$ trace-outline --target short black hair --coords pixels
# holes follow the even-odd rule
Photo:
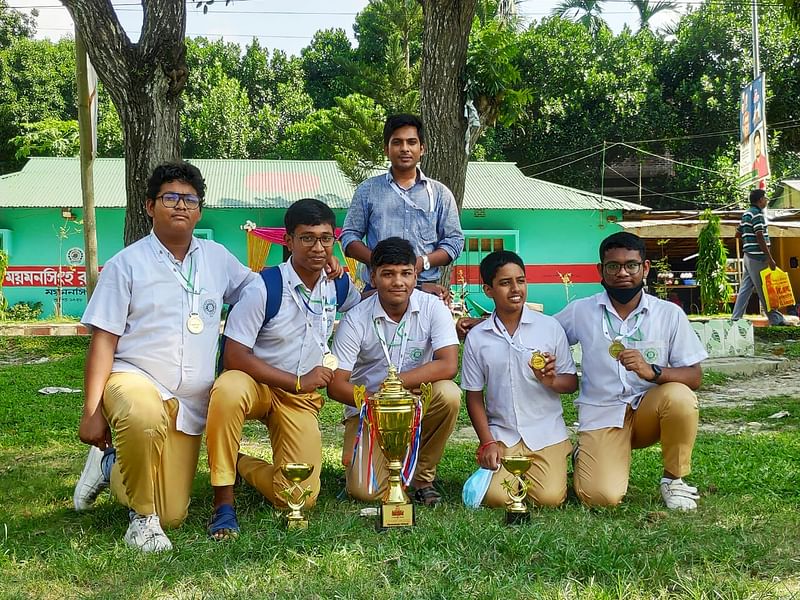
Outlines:
[[[423,122],[420,117],[412,114],[403,113],[403,114],[392,115],[388,117],[385,123],[383,132],[384,146],[388,145],[392,135],[397,129],[407,126],[414,126],[417,130],[417,134],[420,144],[425,144],[425,135]]]
[[[335,232],[336,222],[335,215],[329,206],[317,199],[311,198],[304,198],[293,203],[287,210],[284,217],[284,225],[287,233],[292,234],[299,225],[313,226],[329,224]]]
[[[182,161],[174,161],[160,164],[154,170],[147,183],[147,198],[154,200],[159,193],[161,186],[165,183],[176,181],[180,181],[190,185],[194,188],[200,199],[200,206],[202,208],[205,194],[205,182],[200,171],[195,165]]]
[[[495,277],[498,270],[505,265],[511,263],[518,265],[525,273],[525,266],[524,262],[520,256],[514,252],[506,250],[502,250],[492,252],[484,257],[480,264],[479,268],[481,277],[485,285],[492,286]]]
[[[602,241],[599,250],[600,261],[604,261],[605,253],[609,250],[619,248],[638,251],[642,260],[645,261],[645,242],[638,236],[626,231],[620,231],[609,236]]]
[[[411,243],[407,240],[397,237],[389,237],[376,245],[371,254],[370,267],[373,271],[381,266],[388,265],[416,265],[417,258]]]
[[[749,197],[750,205],[753,206],[757,205],[758,202],[766,196],[766,191],[763,189],[755,189],[750,192]]]

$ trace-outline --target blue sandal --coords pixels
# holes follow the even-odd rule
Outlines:
[[[224,504],[216,508],[208,524],[208,534],[210,538],[218,541],[228,539],[234,539],[238,537],[240,530],[236,515],[236,511],[231,504]]]

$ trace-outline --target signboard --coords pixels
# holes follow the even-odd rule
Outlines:
[[[741,90],[739,101],[740,133],[740,155],[739,174],[740,185],[750,187],[766,188],[766,180],[770,174],[767,146],[764,89],[764,73]]]

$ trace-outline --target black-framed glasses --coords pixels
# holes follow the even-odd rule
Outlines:
[[[167,192],[155,197],[160,200],[165,208],[175,208],[182,199],[184,205],[187,210],[196,210],[200,206],[201,200],[196,194],[184,194],[171,192]]]
[[[297,236],[293,234],[292,237],[299,239],[302,245],[307,248],[311,248],[315,246],[318,241],[324,248],[332,247],[335,241],[335,236],[329,234],[325,234],[321,236],[316,236],[308,234],[305,234]]]
[[[616,262],[603,263],[603,269],[605,273],[612,275],[618,274],[623,267],[628,274],[634,275],[639,272],[643,264],[642,262],[633,261],[629,261],[623,264]]]

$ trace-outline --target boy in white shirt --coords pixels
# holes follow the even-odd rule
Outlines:
[[[73,496],[76,511],[87,510],[109,483],[116,498],[130,508],[130,524],[124,538],[126,543],[147,552],[172,549],[162,527],[178,527],[186,517],[206,418],[209,392],[213,381],[222,303],[235,302],[254,274],[220,244],[192,237],[202,212],[205,184],[197,167],[181,162],[159,165],[148,182],[146,209],[154,224],[151,234],[119,252],[105,263],[96,288],[81,321],[93,329],[86,362],[85,403],[79,430],[79,438],[92,447]]]
[[[378,487],[371,494],[364,474],[368,471],[369,454],[363,451],[366,444],[360,444],[358,456],[352,457],[359,419],[354,403],[353,385],[365,385],[368,397],[374,394],[387,376],[390,363],[395,366],[406,390],[416,390],[425,382],[432,382],[432,400],[422,422],[418,464],[413,476],[414,502],[429,506],[439,503],[442,497],[433,486],[434,477],[447,440],[455,425],[460,405],[461,392],[452,379],[457,371],[458,341],[450,312],[439,297],[417,290],[416,257],[413,248],[407,240],[391,237],[378,243],[371,254],[370,281],[377,292],[347,314],[340,323],[334,337],[333,351],[339,360],[339,367],[328,387],[328,396],[346,405],[345,431],[343,453],[348,493],[360,501],[371,501],[382,496],[387,487],[388,472],[382,452],[376,450],[372,457]],[[363,441],[369,438],[368,424],[364,423]]]
[[[313,506],[319,493],[322,446],[318,417],[324,401],[318,390],[330,382],[335,366],[323,359],[329,354],[328,341],[333,329],[337,307],[345,311],[358,304],[361,295],[346,277],[336,282],[325,273],[335,242],[335,215],[327,205],[317,199],[302,199],[291,205],[284,216],[285,242],[292,256],[279,266],[280,304],[276,313],[268,318],[267,311],[274,288],[267,289],[267,277],[259,277],[245,289],[240,300],[231,310],[226,323],[223,359],[226,371],[215,382],[211,392],[207,432],[208,455],[214,496],[214,512],[209,527],[209,535],[215,539],[238,536],[239,527],[234,508],[234,485],[237,472],[275,506],[284,508],[288,505],[282,493],[290,484],[279,468],[286,463],[310,463],[315,468],[304,484],[311,487],[312,494],[305,503],[307,507]],[[260,420],[269,428],[273,457],[273,463],[239,453],[244,420]]]
[[[682,480],[691,470],[691,456],[696,436],[699,416],[697,399],[694,392],[702,382],[701,362],[707,354],[680,307],[644,293],[643,288],[651,264],[645,258],[645,244],[639,237],[627,232],[618,232],[606,238],[600,245],[598,269],[605,291],[570,303],[555,316],[563,326],[570,344],[580,343],[582,352],[582,375],[580,395],[575,401],[579,414],[579,444],[574,467],[574,486],[580,500],[590,506],[612,506],[620,504],[627,491],[632,449],[648,447],[660,442],[662,449],[663,475],[660,484],[662,498],[669,509],[692,510],[697,507],[697,489]]]
[[[503,507],[509,499],[501,484],[510,475],[501,465],[501,457],[523,455],[534,459],[527,475],[532,484],[527,493],[537,506],[560,506],[567,496],[567,458],[572,449],[563,417],[560,394],[577,390],[576,370],[563,329],[555,319],[532,310],[526,306],[527,288],[524,263],[518,255],[509,251],[497,251],[485,256],[480,265],[484,293],[495,301],[495,311],[491,316],[473,327],[466,339],[462,360],[461,386],[466,392],[467,409],[480,443],[476,458],[482,468],[496,470],[482,503],[491,507]]]

